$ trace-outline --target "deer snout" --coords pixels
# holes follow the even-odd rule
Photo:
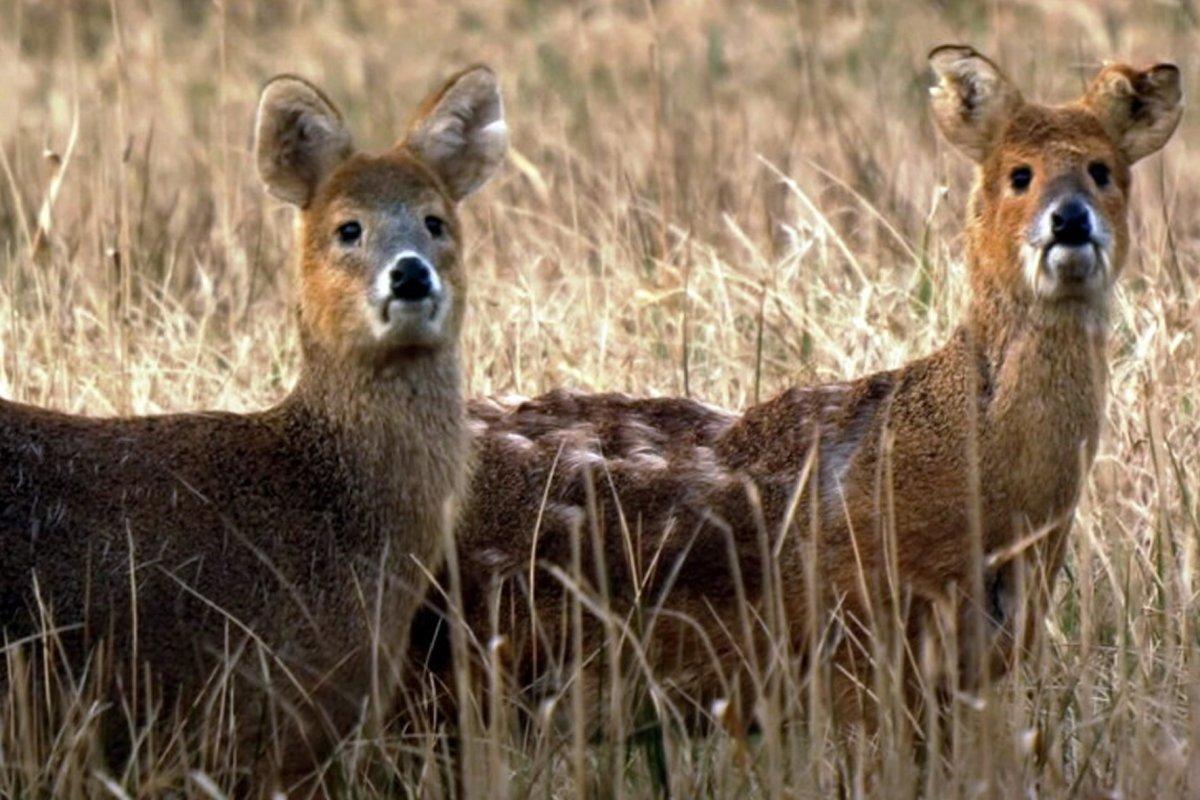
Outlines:
[[[1026,277],[1038,295],[1050,300],[1093,297],[1108,285],[1108,267],[1112,238],[1104,217],[1099,214],[1086,194],[1067,190],[1043,206],[1030,229],[1027,241],[1022,248],[1022,261]]]
[[[369,313],[376,336],[390,341],[411,344],[428,344],[438,341],[444,333],[443,325],[453,301],[451,287],[443,284],[435,267],[421,253],[406,249],[378,272],[370,296]]]
[[[1086,198],[1074,193],[1053,204],[1048,211],[1050,238],[1045,267],[1050,271],[1049,279],[1055,284],[1056,294],[1068,291],[1074,286],[1083,287],[1092,282],[1102,265],[1099,231],[1094,212]]]
[[[392,298],[407,302],[420,302],[434,295],[437,288],[437,276],[429,264],[421,257],[414,255],[406,255],[399,258],[389,273],[389,282]]]
[[[1067,199],[1052,210],[1050,215],[1051,229],[1054,243],[1069,246],[1079,246],[1092,242],[1092,233],[1091,212],[1086,203],[1077,197],[1072,197]]]

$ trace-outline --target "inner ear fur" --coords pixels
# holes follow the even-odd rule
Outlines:
[[[981,162],[1001,135],[1007,123],[1023,103],[1021,94],[993,62],[969,46],[961,45],[943,45],[931,50],[928,59],[937,82],[930,90],[933,113],[936,124],[948,141],[974,161]]]
[[[1142,70],[1123,64],[1111,64],[1103,68],[1091,82],[1083,98],[1083,103],[1097,118],[1110,136],[1131,163],[1155,152],[1166,144],[1180,121],[1183,110],[1180,70],[1174,64],[1162,63]]]
[[[333,103],[313,84],[293,75],[280,75],[268,82],[262,90],[255,122],[256,160],[259,175],[269,192],[278,198],[299,207],[307,206],[321,182],[336,166],[353,152],[353,143],[342,116]]]

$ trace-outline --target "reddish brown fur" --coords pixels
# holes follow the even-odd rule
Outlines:
[[[292,77],[268,83],[260,113],[259,168],[272,191],[301,206],[299,240],[301,371],[295,389],[274,409],[243,415],[213,412],[124,419],[91,419],[0,401],[0,627],[7,642],[39,633],[38,598],[59,627],[71,668],[81,670],[89,653],[105,640],[125,681],[147,665],[168,718],[173,706],[195,718],[203,710],[189,706],[207,679],[220,679],[226,651],[235,656],[237,725],[247,760],[266,748],[265,775],[289,781],[310,771],[359,720],[371,695],[386,702],[394,688],[394,665],[423,585],[422,568],[437,568],[446,529],[466,484],[469,445],[460,393],[458,337],[465,291],[455,201],[438,169],[422,159],[424,142],[418,135],[379,155],[354,155],[335,108],[316,89]],[[345,219],[359,219],[367,232],[416,229],[429,213],[446,219],[446,235],[427,247],[453,303],[437,336],[416,341],[374,335],[366,308],[376,250],[336,247],[333,229]],[[497,162],[473,152],[468,136],[458,158],[485,176]],[[262,719],[266,701],[283,724],[279,748],[273,747]],[[472,89],[495,93],[494,78],[476,70]],[[113,731],[123,727],[119,703],[110,714]],[[264,777],[257,790],[271,790],[276,778]],[[427,103],[418,124],[439,111]],[[266,669],[274,689],[259,692]],[[435,96],[453,90],[460,74]]]
[[[1040,529],[1050,530],[1019,558],[1043,590],[1059,568],[1066,532],[1099,436],[1105,389],[1106,290],[1094,296],[1051,300],[1038,296],[1022,271],[1021,247],[1043,204],[1066,180],[1090,197],[1112,231],[1112,278],[1128,252],[1126,216],[1131,162],[1145,147],[1124,148],[1146,130],[1104,105],[1126,101],[1095,85],[1087,98],[1064,106],[1027,105],[986,59],[962,47],[934,52],[935,66],[949,94],[934,95],[940,123],[950,139],[981,161],[965,225],[972,297],[962,323],[943,349],[896,369],[841,384],[791,389],[738,415],[677,398],[652,399],[561,392],[510,405],[478,400],[468,407],[480,460],[457,536],[466,620],[480,645],[497,632],[510,640],[518,686],[552,696],[573,673],[568,596],[551,567],[571,575],[573,537],[579,536],[584,583],[646,644],[653,679],[703,713],[710,701],[739,692],[769,637],[783,635],[803,660],[820,641],[853,675],[872,652],[863,635],[873,612],[908,610],[907,635],[921,636],[936,610],[971,592],[975,573],[971,531],[977,519],[982,554],[996,553]],[[964,639],[961,680],[970,685],[985,662],[1000,673],[1011,663],[1013,636],[1037,623],[1046,594],[1034,591],[1025,616],[1017,615],[1017,569],[1001,561],[981,576],[987,640]],[[433,610],[419,614],[412,639],[419,657],[449,684],[452,660]],[[584,655],[607,657],[604,626],[586,611]],[[1023,194],[1008,187],[1013,165],[1031,166],[1034,182]],[[1114,178],[1107,188],[1088,182],[1087,164],[1105,160]],[[898,587],[888,588],[885,543],[896,542]],[[864,700],[847,682],[837,690],[846,710]],[[973,604],[959,602],[957,614],[969,634]],[[1175,125],[1155,115],[1160,147]],[[1134,87],[1148,73],[1118,67]],[[1160,112],[1178,118],[1176,100],[1160,104]],[[594,688],[603,670],[584,671]],[[593,518],[602,548],[592,546]],[[783,596],[770,592],[775,574]]]

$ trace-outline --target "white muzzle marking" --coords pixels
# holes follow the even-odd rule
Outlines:
[[[374,280],[366,311],[372,330],[378,340],[392,340],[414,344],[430,343],[438,338],[453,298],[449,289],[442,281],[436,269],[424,256],[412,250],[404,250],[396,255],[388,267],[379,271]],[[419,259],[427,268],[431,286],[427,296],[418,300],[408,300],[396,297],[393,288],[393,273],[397,265],[405,258]]]
[[[1084,201],[1090,233],[1089,241],[1081,244],[1065,244],[1055,239],[1052,218],[1058,202],[1047,203],[1036,218],[1020,251],[1022,270],[1028,284],[1037,297],[1050,300],[1083,299],[1103,294],[1110,284],[1113,238],[1106,222],[1090,202]]]

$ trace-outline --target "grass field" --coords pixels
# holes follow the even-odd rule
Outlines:
[[[927,110],[925,52],[942,41],[967,41],[996,58],[1030,97],[1072,98],[1105,58],[1178,63],[1186,91],[1200,85],[1200,10],[1190,0],[966,3],[959,0],[721,3],[694,0],[562,2],[546,0],[207,2],[0,0],[0,397],[98,416],[207,408],[250,410],[275,402],[290,384],[299,355],[292,320],[291,211],[259,189],[249,151],[253,104],[266,77],[288,71],[314,79],[344,108],[361,145],[386,146],[402,131],[405,113],[443,76],[469,62],[486,61],[502,76],[514,146],[509,166],[465,208],[471,293],[464,345],[470,394],[537,393],[557,386],[690,396],[738,409],[785,387],[894,367],[939,345],[956,324],[966,293],[959,232],[971,169],[936,136]],[[1200,123],[1188,112],[1170,146],[1136,168],[1131,257],[1114,306],[1107,425],[1039,645],[1016,673],[978,696],[957,698],[944,748],[919,766],[908,741],[885,725],[874,738],[839,736],[790,694],[761,708],[762,731],[744,739],[722,732],[691,735],[665,724],[646,742],[585,740],[580,717],[563,728],[517,728],[496,714],[463,749],[477,770],[465,783],[493,797],[657,797],[664,774],[674,797],[1200,797],[1200,160],[1189,157]],[[170,738],[146,738],[125,770],[112,773],[95,757],[96,715],[81,699],[17,679],[0,699],[0,797],[221,795],[233,785],[218,756],[173,750]],[[357,744],[346,763],[350,796],[447,796],[444,739],[386,734]]]

